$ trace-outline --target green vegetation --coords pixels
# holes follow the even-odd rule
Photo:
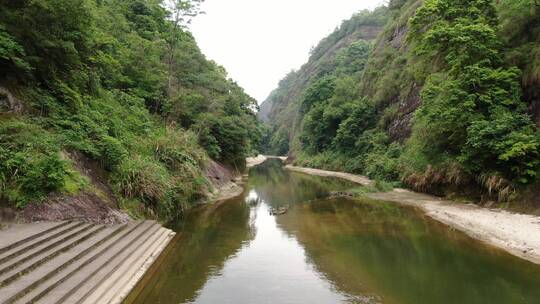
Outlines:
[[[388,10],[384,8],[378,8],[374,12],[362,11],[354,15],[351,19],[346,21],[328,37],[322,40],[311,52],[310,61],[299,70],[289,73],[261,106],[260,119],[269,122],[269,129],[271,136],[263,146],[270,154],[286,154],[288,150],[301,151],[302,142],[307,143],[315,149],[317,145],[328,146],[328,138],[316,143],[311,133],[301,138],[302,122],[304,115],[311,113],[312,120],[322,116],[330,123],[335,124],[328,129],[333,133],[338,132],[335,123],[344,118],[343,113],[354,107],[355,99],[361,99],[355,88],[358,80],[367,62],[372,41],[385,23],[388,17]],[[334,110],[328,110],[326,114],[321,110],[330,105],[338,107]],[[327,130],[323,128],[312,132],[323,132]],[[333,137],[332,133],[324,136]],[[334,92],[340,95],[333,97]]]
[[[273,132],[268,141],[268,152],[284,152],[282,144],[289,141],[289,152],[300,165],[364,174],[376,180],[398,181],[419,190],[443,194],[449,191],[458,191],[471,194],[498,195],[499,200],[506,200],[514,193],[537,183],[540,170],[540,138],[537,125],[540,115],[538,82],[540,73],[537,57],[540,40],[540,5],[534,0],[501,1],[419,0],[392,1],[385,7],[356,15],[323,41],[302,69],[286,77],[260,108],[273,110],[261,116],[269,119],[269,129]],[[375,29],[379,25],[375,41],[350,34]],[[361,17],[365,22],[356,22]],[[352,23],[356,30],[350,30]]]
[[[536,128],[526,111],[526,105],[523,101],[519,79],[519,70],[515,67],[508,67],[501,59],[502,41],[497,37],[495,27],[497,23],[496,11],[493,3],[484,1],[469,1],[466,5],[458,1],[427,1],[417,12],[411,23],[412,28],[411,39],[418,40],[415,53],[429,60],[435,60],[435,56],[440,58],[442,68],[439,72],[431,74],[421,93],[423,103],[417,112],[412,141],[416,144],[410,147],[413,154],[421,154],[429,164],[446,164],[455,162],[468,173],[498,175],[515,183],[527,184],[535,179],[540,164],[539,153],[539,139]],[[448,5],[455,8],[451,11],[447,9]],[[425,24],[434,24],[428,28]]]
[[[29,200],[43,198],[48,192],[62,187],[69,174],[66,161],[61,160],[59,150],[54,143],[54,138],[41,136],[46,132],[36,126],[23,121],[5,121],[0,126],[0,188],[5,197],[19,206],[23,206]]]
[[[257,107],[255,100],[247,95],[236,83],[228,78],[224,69],[204,57],[185,25],[199,10],[200,0],[182,1],[136,0],[26,0],[0,2],[0,86],[6,88],[22,102],[22,109],[0,114],[0,202],[20,207],[42,200],[51,192],[75,193],[89,190],[83,176],[77,173],[71,153],[81,153],[104,169],[109,183],[123,206],[143,207],[163,219],[172,218],[187,205],[203,197],[209,186],[202,171],[207,161],[211,158],[238,168],[243,167],[245,157],[254,153],[259,144],[263,128],[257,123],[254,113]]]

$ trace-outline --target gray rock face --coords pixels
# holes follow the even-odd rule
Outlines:
[[[5,88],[0,86],[0,112],[9,113],[18,113],[22,111],[22,104],[18,99],[13,96],[9,90]]]

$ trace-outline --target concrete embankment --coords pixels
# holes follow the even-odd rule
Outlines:
[[[21,212],[12,211],[5,217],[0,209],[0,303],[121,303],[145,274],[174,237],[175,233],[154,221],[133,221],[122,211],[112,207],[110,201],[84,194],[84,198],[63,196],[50,198],[48,202],[31,206]],[[215,190],[209,196],[208,201],[221,201],[240,195],[243,191],[243,180],[231,170],[216,162],[210,162],[205,169],[205,174]]]
[[[470,204],[463,204],[424,194],[418,193],[403,189],[394,189],[393,191],[382,193],[375,193],[365,194],[370,198],[409,205],[420,208],[429,216],[434,219],[464,232],[474,238],[507,251],[512,254],[540,265],[540,217],[531,215],[519,214],[497,209],[489,209]],[[321,176],[342,178],[365,186],[373,184],[369,178],[352,174],[299,167],[287,165],[286,169],[297,172]]]
[[[26,224],[12,224],[0,231],[0,303],[121,303],[135,285],[172,239],[175,233],[164,228],[155,221],[141,221],[115,225],[107,225],[93,224],[76,221],[65,221],[63,222],[46,222]]]

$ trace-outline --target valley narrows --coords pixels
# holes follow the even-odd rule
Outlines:
[[[330,196],[332,192],[346,192],[359,186],[353,183],[329,177],[317,177],[285,170],[280,160],[271,160],[251,169],[245,192],[241,197],[213,206],[203,206],[194,210],[183,220],[173,225],[180,235],[173,243],[171,251],[139,290],[134,291],[135,298],[128,303],[350,303],[509,303],[535,303],[540,294],[536,286],[540,281],[540,267],[483,244],[456,230],[428,218],[419,210],[393,203],[369,199],[354,199]],[[270,216],[269,209],[290,206],[286,214]]]

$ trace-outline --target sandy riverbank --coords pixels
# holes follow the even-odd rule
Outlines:
[[[432,218],[464,232],[470,236],[489,244],[500,248],[512,254],[540,265],[540,217],[514,213],[502,210],[482,208],[475,205],[459,203],[440,199],[440,198],[403,189],[394,189],[393,191],[382,193],[371,193],[366,195],[370,198],[401,203],[419,208]],[[299,167],[287,165],[286,169],[297,172],[322,176],[342,178],[363,185],[369,185],[373,182],[369,178],[352,174]]]
[[[288,158],[284,156],[275,156],[261,155],[257,155],[259,156],[246,158],[246,167],[249,168],[253,167],[257,165],[261,164],[268,159],[280,159],[283,161],[284,161]]]

